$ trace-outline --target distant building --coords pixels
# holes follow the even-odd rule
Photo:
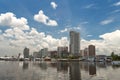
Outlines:
[[[40,58],[40,53],[38,52],[33,52],[33,57],[36,58]]]
[[[96,61],[105,61],[107,57],[106,55],[96,55]]]
[[[83,57],[84,55],[84,50],[80,50],[80,57]]]
[[[84,48],[86,49],[80,50],[80,54],[83,59],[87,59],[89,56],[88,52],[88,48]]]
[[[24,56],[24,58],[29,58],[29,48],[24,48],[23,54]]]
[[[58,47],[57,49],[58,57],[63,58],[63,57],[67,57],[68,55],[68,47]]]
[[[89,45],[88,48],[88,53],[89,55],[88,60],[91,61],[95,61],[95,57],[96,55],[95,50],[95,46],[93,45]]]
[[[89,57],[88,48],[85,48],[84,51],[84,58],[88,59],[87,58]]]
[[[70,31],[70,45],[69,49],[70,47],[69,51],[70,49],[70,54],[76,56],[80,56],[80,33],[75,31]]]
[[[48,48],[45,48],[41,49],[40,53],[41,55],[41,57],[45,57],[48,56]]]
[[[86,47],[83,51],[82,49],[81,52],[82,58],[87,60],[94,61],[95,59],[96,54],[95,47],[94,45],[89,45],[87,49]]]
[[[95,55],[95,46],[93,45],[89,45],[88,48],[89,57],[95,57],[96,53]]]
[[[50,51],[48,52],[51,58],[56,58],[57,56],[57,51]]]

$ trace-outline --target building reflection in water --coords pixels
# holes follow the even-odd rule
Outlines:
[[[71,62],[69,63],[70,65],[69,72],[70,76],[69,74],[70,80],[81,80],[81,77],[80,66],[79,62]]]
[[[98,62],[96,63],[97,67],[102,68],[107,68],[107,66],[105,62]]]
[[[96,67],[95,63],[89,63],[89,75],[96,75]]]
[[[85,71],[88,72],[89,70],[89,63],[87,62],[80,62],[80,68]]]
[[[85,71],[90,75],[96,75],[96,63],[92,62],[80,62],[80,69],[84,70]]]
[[[28,62],[23,62],[23,70],[28,69],[29,65]]]
[[[43,70],[46,70],[48,66],[46,62],[34,62],[33,65],[35,67],[37,67]]]
[[[57,61],[57,71],[60,72],[58,71],[68,72],[68,62],[63,62],[59,61],[58,63]]]
[[[39,62],[39,66],[42,70],[46,70],[47,68],[47,63],[43,62],[41,62],[40,64]]]

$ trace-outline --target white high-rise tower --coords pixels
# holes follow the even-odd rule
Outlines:
[[[70,49],[70,54],[76,56],[80,56],[80,33],[75,31],[70,31],[70,45],[69,49],[70,47],[69,51]]]

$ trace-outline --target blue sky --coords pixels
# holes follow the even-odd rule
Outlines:
[[[95,39],[99,38],[98,36],[107,32],[110,32],[116,30],[114,29],[119,29],[120,21],[120,11],[116,12],[113,11],[120,10],[120,6],[115,6],[113,5],[119,1],[120,0],[19,0],[0,0],[0,13],[12,12],[13,13],[19,18],[19,17],[23,17],[27,18],[28,22],[29,25],[36,28],[38,31],[42,31],[52,35],[55,37],[67,36],[69,34],[64,33],[58,34],[57,32],[64,29],[69,26],[72,27],[76,27],[80,25],[86,31],[81,31],[81,36],[86,39],[90,39],[94,38]],[[55,20],[58,22],[58,26],[52,27],[47,26],[41,23],[36,22],[33,18],[34,14],[36,14],[40,11],[38,10],[43,10],[45,15],[46,15]],[[107,24],[103,25],[100,24],[100,22],[106,20],[110,20],[108,19],[113,19],[113,21]],[[50,4],[52,1],[56,3],[58,5],[56,9],[53,9]],[[88,37],[86,36],[89,35],[94,35],[90,37]]]
[[[0,14],[5,14],[9,12],[13,14],[16,19],[20,19],[21,17],[25,18],[27,23],[23,23],[28,26],[29,26],[30,29],[28,31],[26,30],[22,30],[25,34],[29,33],[32,29],[33,28],[39,33],[43,32],[46,36],[49,35],[56,39],[62,39],[60,38],[65,37],[69,38],[69,30],[75,30],[81,33],[81,39],[88,40],[86,41],[97,40],[101,40],[100,34],[101,35],[105,35],[103,34],[110,33],[115,32],[115,31],[120,29],[120,0],[0,0]],[[0,32],[1,36],[7,34],[6,30],[9,29],[13,29],[14,26],[11,24],[4,24],[4,26],[1,20],[0,25]],[[106,39],[104,38],[102,37],[102,39]],[[50,3],[54,2],[53,3],[53,4]],[[40,14],[37,13],[41,12],[40,13]],[[37,17],[34,16],[36,15]]]

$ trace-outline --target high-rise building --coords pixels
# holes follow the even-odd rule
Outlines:
[[[23,54],[24,56],[24,58],[29,58],[29,48],[24,48]]]
[[[41,55],[41,57],[47,57],[48,55],[48,48],[45,48],[41,49],[40,53]]]
[[[79,56],[80,54],[80,33],[75,31],[70,31],[70,45],[69,49],[70,47],[69,51],[70,49],[70,54],[74,55],[75,56]]]
[[[93,45],[89,45],[88,47],[88,51],[89,57],[95,57],[95,46]]]
[[[67,57],[68,55],[68,47],[58,47],[57,49],[58,57],[62,58],[63,57]]]
[[[40,53],[38,52],[33,52],[33,57],[36,58],[40,58]]]
[[[88,57],[89,56],[88,53],[88,48],[84,48],[86,49],[80,50],[80,55],[83,57]]]
[[[57,55],[57,51],[49,51],[48,54],[49,54],[51,58],[55,58],[59,55]]]
[[[89,54],[88,53],[88,48],[85,48],[84,51],[84,57],[87,58],[88,58]]]

